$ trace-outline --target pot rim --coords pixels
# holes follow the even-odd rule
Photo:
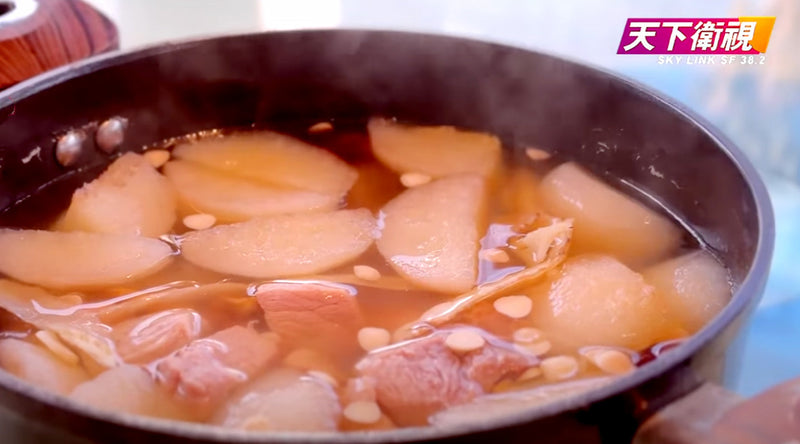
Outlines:
[[[358,28],[337,28],[243,33],[164,42],[130,50],[101,54],[57,68],[29,79],[0,92],[0,110],[12,106],[17,102],[55,85],[101,69],[160,54],[229,39],[268,37],[273,34],[347,34],[368,36],[391,35],[407,38],[430,38],[483,45],[489,48],[511,48],[519,54],[537,54],[547,56],[626,85],[638,94],[648,97],[698,128],[727,156],[745,180],[754,201],[758,220],[758,231],[756,252],[745,277],[733,294],[731,301],[716,317],[699,331],[663,356],[608,384],[581,394],[519,411],[499,418],[453,425],[408,427],[384,431],[346,432],[258,432],[230,429],[211,425],[177,421],[107,411],[80,403],[34,386],[4,371],[0,371],[0,386],[50,407],[103,422],[156,433],[208,441],[253,443],[258,442],[402,442],[451,437],[531,422],[584,407],[634,388],[679,365],[693,355],[758,300],[766,282],[773,251],[775,233],[773,209],[764,183],[751,162],[737,146],[709,122],[677,101],[638,82],[603,68],[545,52],[482,39],[425,32],[399,31]]]

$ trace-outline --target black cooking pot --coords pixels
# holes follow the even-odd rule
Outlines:
[[[647,88],[609,73],[542,54],[472,40],[410,33],[336,30],[254,34],[163,45],[139,51],[103,56],[62,68],[16,86],[0,94],[0,225],[27,225],[43,221],[64,208],[73,189],[100,172],[111,157],[96,145],[96,127],[111,117],[123,117],[128,123],[119,150],[140,150],[142,146],[201,130],[292,122],[312,123],[328,118],[357,123],[376,113],[422,124],[448,124],[497,134],[511,151],[533,145],[577,161],[622,187],[635,186],[688,225],[730,268],[736,291],[730,304],[710,324],[683,344],[612,384],[581,395],[495,419],[448,428],[410,428],[378,433],[251,433],[100,411],[45,392],[0,371],[0,403],[15,416],[29,443],[35,437],[126,443],[225,442],[362,442],[448,440],[455,441],[565,443],[629,443],[638,426],[655,411],[708,381],[719,381],[725,351],[764,288],[773,246],[773,216],[766,190],[750,163],[734,145],[696,115]],[[55,144],[64,134],[85,135],[69,167],[56,162]],[[44,186],[45,199],[25,199]]]

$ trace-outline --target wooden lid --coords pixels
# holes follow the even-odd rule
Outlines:
[[[83,58],[118,48],[118,36],[116,28],[109,19],[88,5],[78,0],[0,0],[0,90],[42,72]]]

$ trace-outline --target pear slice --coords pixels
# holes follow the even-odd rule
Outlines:
[[[694,333],[705,325],[727,305],[731,297],[731,286],[728,272],[709,252],[698,250],[679,257],[673,258],[646,269],[642,274],[648,283],[655,286],[667,306],[671,318],[679,320],[690,333]]]
[[[155,272],[168,263],[172,253],[170,246],[160,240],[131,235],[76,232],[56,232],[33,230],[0,229],[0,272],[20,281],[51,288],[81,288],[120,284]]]
[[[479,243],[486,212],[486,188],[484,178],[474,174],[466,174],[446,177],[405,191],[397,196],[382,209],[384,226],[381,237],[377,241],[378,250],[397,272],[411,282],[423,288],[446,293],[461,293],[469,290],[476,284]]]
[[[141,155],[133,153],[126,153],[113,162],[98,178],[75,191],[70,205],[55,227],[61,231],[80,231],[123,234],[137,234],[154,237],[167,233],[176,221],[176,199],[171,184]]]
[[[367,209],[358,209],[319,213],[303,213],[255,218],[249,221],[228,225],[221,225],[210,229],[186,233],[181,242],[181,249],[184,257],[192,263],[217,272],[257,278],[274,278],[317,273],[325,271],[353,260],[366,250],[373,242],[376,230],[376,221]]]
[[[664,258],[679,246],[682,232],[670,220],[600,180],[576,164],[570,162],[558,166],[543,178],[539,191],[539,195],[546,209],[552,214],[565,218],[573,218],[575,226],[574,248],[580,252],[611,254],[629,266],[645,265]]]
[[[602,255],[581,255],[570,259],[546,281],[529,288],[527,292],[533,302],[531,317],[532,324],[546,335],[564,346],[579,347],[587,344],[629,348],[633,350],[640,350],[660,341],[680,337],[685,334],[676,321],[668,316],[662,299],[654,287],[650,285],[638,274],[613,257]]]
[[[336,196],[337,199],[343,197],[356,181],[358,174],[355,169],[328,151],[287,136],[267,131],[254,132],[229,135],[225,137],[203,139],[199,141],[178,146],[173,150],[173,156],[179,159],[193,162],[241,178],[268,185],[316,192]]]
[[[38,387],[52,391],[59,394],[67,394],[75,387],[88,379],[87,373],[79,366],[65,362],[46,349],[33,343],[17,339],[10,338],[0,340],[0,368]]]
[[[498,138],[489,134],[459,130],[450,126],[412,126],[399,124],[382,118],[372,118],[367,125],[374,155],[384,164],[398,173],[420,173],[436,178],[459,173],[473,173],[487,176],[495,172],[501,159],[501,145]]]
[[[183,205],[199,212],[212,214],[221,222],[237,222],[247,220],[257,216],[319,211],[330,211],[339,207],[340,199],[337,195],[294,189],[279,188],[225,174],[204,166],[185,161],[171,161],[164,166],[164,173],[173,184]]]

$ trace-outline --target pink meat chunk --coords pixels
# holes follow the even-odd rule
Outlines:
[[[374,385],[377,402],[398,425],[415,425],[426,424],[430,415],[444,408],[466,403],[489,391],[499,382],[507,378],[515,378],[528,368],[538,364],[538,359],[534,356],[503,345],[499,340],[484,333],[487,342],[481,349],[464,353],[454,352],[444,344],[449,332],[441,331],[426,337],[402,343],[367,355],[355,366],[362,378],[366,378]]]
[[[233,389],[262,372],[277,358],[278,348],[274,335],[262,334],[241,326],[234,326],[202,339],[195,340],[156,364],[156,376],[163,386],[185,400],[203,405],[212,405],[225,399]]]
[[[136,319],[114,328],[114,337],[118,354],[126,363],[143,364],[151,362],[174,351],[200,336],[202,320],[198,312],[190,309],[173,309],[160,312]]]
[[[324,350],[334,348],[340,349],[356,343],[355,339],[359,329],[364,323],[355,297],[346,287],[317,283],[298,283],[272,283],[259,286],[256,297],[264,312],[265,319],[269,328],[283,339],[295,345],[315,347]]]

